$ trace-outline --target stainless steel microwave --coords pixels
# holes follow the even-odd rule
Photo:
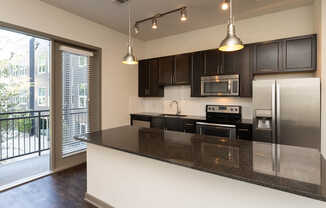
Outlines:
[[[223,75],[221,76],[205,76],[201,77],[201,95],[204,96],[239,96],[239,75]]]

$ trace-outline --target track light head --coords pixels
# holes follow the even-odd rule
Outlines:
[[[134,33],[137,34],[141,31],[140,30],[138,24],[136,23],[134,27]]]
[[[188,20],[188,17],[186,7],[182,8],[180,11],[181,15],[180,20],[183,22]]]
[[[224,10],[228,10],[229,8],[229,0],[223,0],[223,2],[221,4],[221,9]]]
[[[158,21],[156,17],[152,19],[152,29],[157,29],[158,27]]]

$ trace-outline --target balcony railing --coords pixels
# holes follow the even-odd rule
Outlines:
[[[50,125],[49,110],[41,110],[39,111],[26,111],[22,112],[0,113],[0,161],[2,161],[24,156],[33,154],[37,154],[41,155],[42,152],[50,150]],[[68,125],[73,128],[65,130],[73,134],[79,134],[80,130],[75,128],[80,127],[80,123],[87,123],[87,109],[70,109],[67,116],[67,112],[63,112],[63,117],[71,116],[69,120],[72,123],[78,123],[79,125],[72,126],[68,121]],[[63,135],[63,147],[69,146],[70,138],[74,135],[65,135],[65,132]],[[77,144],[71,144],[72,146]]]

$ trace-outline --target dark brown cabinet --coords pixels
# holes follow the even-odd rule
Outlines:
[[[174,77],[173,84],[178,85],[185,85],[190,83],[190,77],[191,59],[191,54],[183,54],[179,55],[176,55],[175,58],[175,64]]]
[[[177,131],[183,131],[183,120],[179,118],[170,117],[166,117],[165,120],[165,128],[166,130]]]
[[[172,85],[173,83],[173,75],[175,63],[174,62],[174,56],[171,56],[167,57],[163,57],[158,59],[159,66],[158,64],[159,72],[159,77],[158,81],[159,85],[163,86],[168,85]]]
[[[205,51],[204,56],[205,54],[204,65],[204,73],[203,75],[207,76],[211,76],[215,75],[220,74],[221,66],[221,53],[216,49],[212,50],[209,50]]]
[[[204,73],[204,62],[205,56],[204,52],[195,52],[197,53],[193,53],[192,57],[191,76],[191,97],[201,97],[201,77]]]
[[[185,85],[190,83],[190,75],[191,59],[191,55],[189,54],[180,54],[182,55],[171,56],[167,57],[159,58],[159,85],[163,86],[172,85]]]
[[[261,43],[256,44],[255,47],[254,66],[254,73],[257,74],[274,73],[282,71],[282,41],[276,40],[278,41],[273,41]]]
[[[158,69],[158,62],[155,58],[150,60],[143,60],[139,62],[139,71],[138,75],[139,83],[139,87],[138,91],[139,97],[163,97],[164,95],[164,89],[158,85],[159,72]]]
[[[264,74],[288,72],[296,72],[315,71],[316,69],[317,55],[316,57],[317,49],[317,39],[316,35],[306,35],[297,37],[278,40],[262,43],[255,44],[254,56],[253,65],[255,74]]]
[[[283,64],[283,70],[284,72],[303,71],[312,71],[316,69],[316,35],[307,35],[309,36],[304,36],[293,38],[285,39],[283,42],[283,55],[284,59]]]
[[[234,66],[238,71],[240,79],[240,97],[252,97],[252,79],[253,81],[252,64],[253,50],[253,46],[251,45],[247,45],[241,50],[236,52],[234,58],[235,56]]]
[[[226,52],[222,53],[222,60],[220,74],[223,75],[239,74],[239,70],[236,66],[237,58],[237,52]]]

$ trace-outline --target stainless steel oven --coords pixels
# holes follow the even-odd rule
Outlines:
[[[213,123],[196,122],[196,133],[203,135],[217,136],[220,137],[226,137],[230,139],[236,139],[236,125],[219,124]]]
[[[204,96],[239,96],[239,75],[224,75],[222,76],[205,76],[201,77],[201,95]]]

